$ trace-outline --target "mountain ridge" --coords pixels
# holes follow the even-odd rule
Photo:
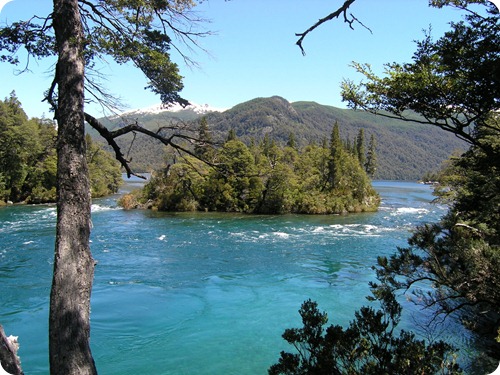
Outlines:
[[[122,116],[145,115],[150,115],[159,114],[164,112],[177,113],[175,112],[191,111],[198,114],[202,115],[206,114],[210,112],[222,112],[228,109],[224,108],[216,108],[211,106],[207,104],[203,104],[191,103],[187,106],[182,106],[178,104],[165,105],[161,103],[159,103],[148,107],[142,108],[133,109],[125,111],[113,117],[117,118]]]
[[[366,144],[371,134],[375,136],[378,145],[377,154],[379,165],[375,179],[410,180],[418,180],[427,172],[436,170],[456,149],[466,149],[466,144],[453,135],[433,126],[390,119],[365,112],[339,108],[310,101],[297,101],[291,103],[279,96],[264,98],[256,98],[236,105],[222,112],[209,112],[201,114],[190,113],[187,119],[178,119],[188,123],[193,131],[197,129],[200,118],[204,116],[215,141],[223,141],[230,130],[234,130],[236,136],[246,143],[259,142],[267,136],[281,144],[285,144],[292,133],[299,147],[303,147],[312,142],[318,143],[329,139],[333,125],[338,122],[342,139],[354,140],[360,129],[364,129]],[[149,170],[163,166],[163,147],[150,140],[140,141],[136,139],[134,144],[147,153],[136,152],[132,155],[133,165],[136,169]],[[180,112],[164,111],[158,114],[150,113],[135,113],[136,119],[146,128],[154,129],[166,121],[176,121],[176,117]],[[119,121],[110,121],[110,126],[120,126]],[[129,149],[124,140],[122,149]]]

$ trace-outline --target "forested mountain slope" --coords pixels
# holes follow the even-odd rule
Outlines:
[[[210,129],[215,139],[223,140],[232,128],[235,132],[237,137],[247,143],[252,141],[259,142],[266,135],[284,145],[292,133],[299,146],[304,146],[312,142],[318,143],[329,137],[334,123],[338,122],[342,139],[353,140],[362,127],[367,140],[373,133],[377,142],[378,171],[374,178],[382,179],[417,180],[427,171],[436,170],[443,161],[447,159],[454,150],[465,149],[464,143],[454,136],[434,127],[376,116],[365,112],[337,108],[304,101],[291,103],[280,97],[258,98],[237,105],[223,112],[212,112],[205,114]],[[111,121],[110,127],[120,126],[134,120],[151,130],[180,121],[190,123],[193,129],[197,128],[198,122],[196,118],[203,115],[194,113],[188,114],[163,112],[158,114],[138,114],[134,117],[129,116],[126,120]],[[163,147],[150,140],[145,140],[138,135],[129,154],[136,168],[143,169],[151,169],[161,167],[164,159]],[[123,142],[123,150],[128,151],[131,138]]]

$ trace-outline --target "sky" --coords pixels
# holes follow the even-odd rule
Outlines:
[[[432,34],[436,39],[449,29],[449,22],[461,19],[463,13],[453,8],[437,9],[428,7],[428,0],[357,0],[349,10],[373,32],[358,25],[352,30],[340,20],[327,21],[304,39],[305,57],[295,44],[298,38],[294,35],[304,31],[317,21],[338,8],[344,0],[207,0],[195,8],[199,16],[210,21],[201,26],[211,34],[197,41],[202,48],[186,51],[198,66],[187,65],[179,54],[172,53],[172,60],[178,63],[184,86],[181,96],[193,103],[224,109],[258,97],[280,96],[290,101],[314,101],[321,104],[344,108],[340,93],[341,82],[346,78],[358,82],[361,78],[350,65],[353,61],[371,64],[374,72],[383,73],[383,64],[393,62],[410,62],[415,48],[415,41],[423,38],[423,31],[432,26]],[[31,60],[28,65],[29,71],[18,74],[26,65],[26,59],[19,67],[0,62],[0,100],[6,99],[14,89],[28,117],[51,117],[46,103],[42,101],[44,92],[50,85],[55,60]],[[99,70],[107,78],[104,83],[109,92],[120,98],[123,110],[148,107],[160,103],[159,97],[145,90],[148,81],[139,70],[130,65],[118,65],[108,59]],[[36,15],[42,16],[50,13],[52,2],[48,0],[10,0],[0,11],[0,26]],[[90,104],[85,109],[97,118],[106,114],[98,104]]]

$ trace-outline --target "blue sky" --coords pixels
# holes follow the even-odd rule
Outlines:
[[[376,72],[381,72],[385,62],[409,62],[415,49],[414,41],[423,37],[423,30],[432,26],[434,36],[439,37],[447,29],[449,21],[460,19],[461,13],[453,8],[439,9],[429,8],[426,0],[357,0],[351,9],[352,13],[372,30],[373,34],[359,25],[353,30],[339,20],[328,22],[317,29],[306,38],[303,45],[307,53],[304,57],[297,46],[295,33],[304,31],[311,25],[337,8],[344,0],[208,0],[196,9],[201,17],[212,20],[203,27],[216,33],[198,41],[207,52],[196,50],[189,55],[200,65],[196,67],[188,67],[179,56],[173,55],[173,60],[177,62],[184,80],[184,89],[180,94],[191,102],[226,109],[249,99],[279,95],[292,102],[302,100],[344,108],[340,95],[340,84],[344,78],[356,80],[360,79],[349,65],[353,61],[370,63]],[[15,67],[0,62],[0,97],[3,101],[14,89],[29,117],[51,116],[46,103],[42,103],[43,93],[50,85],[53,61],[32,61],[28,64],[30,71],[19,75],[15,72],[24,66]],[[141,108],[159,103],[159,98],[145,90],[146,80],[139,71],[130,66],[118,66],[110,62],[103,66],[101,71],[107,78],[106,86],[110,92],[120,97],[126,108]],[[0,13],[0,26],[36,15],[44,15],[50,12],[51,0],[13,0],[5,5]],[[98,117],[102,115],[100,106],[92,105],[85,109]]]

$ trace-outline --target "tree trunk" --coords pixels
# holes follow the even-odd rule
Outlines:
[[[50,300],[49,327],[49,342],[50,374],[64,375],[75,374],[81,375],[97,374],[89,345],[90,333],[90,299],[94,273],[94,262],[89,247],[90,225],[90,192],[89,177],[85,155],[84,108],[84,69],[82,27],[78,5],[78,0],[54,0],[53,23],[57,42],[58,58],[56,69],[56,80],[58,87],[58,101],[56,115],[58,126],[58,135],[57,150],[58,156],[57,179],[57,221],[53,279]]]
[[[1,366],[3,370],[12,375],[24,375],[21,366],[19,356],[18,358],[17,353],[19,346],[17,342],[17,337],[7,337],[3,329],[2,325],[0,325],[0,360]]]

